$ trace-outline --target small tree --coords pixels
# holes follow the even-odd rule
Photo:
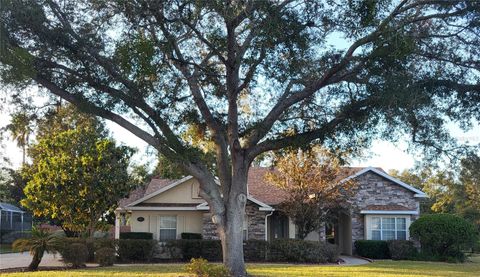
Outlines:
[[[56,253],[59,243],[58,237],[44,229],[33,227],[31,233],[31,238],[24,238],[16,240],[13,244],[13,249],[24,252],[25,251],[29,251],[32,256],[33,256],[32,261],[28,267],[29,270],[37,270],[45,252],[50,253]]]
[[[298,228],[298,235],[300,239],[304,239],[310,232],[319,230],[323,224],[332,213],[333,210],[344,208],[348,205],[348,199],[351,194],[354,183],[352,181],[340,182],[341,172],[340,160],[332,153],[320,148],[314,148],[313,150],[307,151],[290,152],[279,158],[276,164],[276,171],[266,175],[267,180],[287,193],[287,200],[280,205],[280,210],[293,219],[294,222]]]
[[[79,232],[87,232],[92,235],[98,224],[101,217],[108,211],[113,211],[117,202],[130,191],[132,186],[127,170],[132,152],[130,148],[116,145],[103,130],[102,123],[92,117],[80,113],[71,107],[62,107],[47,120],[44,120],[45,124],[51,126],[50,130],[43,124],[39,126],[38,143],[30,147],[29,152],[32,159],[32,165],[24,167],[24,175],[28,176],[29,180],[24,190],[26,198],[21,201],[22,205],[31,210],[35,216],[42,216],[60,221],[63,228],[68,231]]]

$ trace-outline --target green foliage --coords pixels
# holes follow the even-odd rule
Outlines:
[[[338,261],[339,252],[336,246],[330,244],[310,241],[287,239],[275,239],[270,242],[269,249],[267,256],[267,260],[273,262],[288,262],[311,263],[326,263],[328,262],[333,263]]]
[[[106,247],[105,247],[98,249],[95,253],[95,261],[101,266],[112,266],[114,263],[116,259],[116,252],[114,248]]]
[[[467,221],[457,216],[449,214],[432,214],[422,216],[411,224],[410,229],[411,236],[419,241],[423,252],[430,253],[436,256],[442,257],[446,259],[450,257],[456,259],[463,260],[463,255],[462,251],[467,247],[471,247],[478,237],[475,229],[473,225]]]
[[[225,266],[221,265],[215,265],[209,264],[207,260],[202,258],[197,258],[199,259],[191,258],[190,263],[185,266],[185,270],[189,273],[197,277],[227,277],[231,276],[228,270]]]
[[[141,261],[150,261],[152,257],[155,245],[158,243],[153,240],[131,239],[123,239],[118,241],[118,255],[120,260],[124,262]]]
[[[289,239],[278,239],[273,241],[253,240],[247,240],[244,244],[244,257],[246,261],[257,262],[290,262],[313,263],[318,263],[337,262],[339,253],[336,246],[326,243]],[[212,261],[222,261],[221,241],[217,240],[194,240],[188,239],[186,240],[176,240],[167,242],[165,247],[174,260],[179,259],[183,261],[187,261],[193,258],[203,258]]]
[[[173,240],[166,242],[165,246],[167,250],[174,259],[180,259],[183,261],[188,261],[193,258],[202,258],[206,259],[210,261],[222,261],[222,248],[220,240],[208,240],[184,239],[181,240]]]
[[[202,239],[202,234],[196,233],[191,233],[183,232],[185,233],[181,233],[181,239]]]
[[[33,256],[32,261],[29,266],[29,270],[36,270],[41,261],[43,256],[45,252],[50,253],[55,253],[59,247],[59,239],[57,235],[48,232],[47,230],[35,227],[33,227],[31,231],[31,238],[26,238],[18,239],[13,243],[12,248],[17,251],[29,251],[32,256]]]
[[[30,178],[24,190],[26,198],[21,202],[23,206],[32,211],[34,215],[59,220],[65,229],[78,232],[87,232],[92,235],[100,219],[107,211],[111,211],[115,208],[117,201],[130,191],[131,187],[127,170],[132,152],[130,148],[123,146],[117,146],[114,141],[105,136],[100,123],[96,119],[82,115],[74,115],[77,111],[69,106],[52,115],[52,119],[44,120],[44,124],[48,124],[53,129],[40,131],[37,137],[39,142],[29,148],[32,165],[24,167],[23,176]],[[62,119],[57,118],[68,111],[72,114]]]
[[[354,244],[356,254],[363,257],[375,259],[387,259],[391,258],[387,241],[373,240],[357,240]]]
[[[82,243],[71,243],[73,244],[69,244],[65,247],[60,250],[64,263],[70,265],[74,268],[84,267],[88,259],[89,253],[88,249],[86,245]]]
[[[413,259],[417,254],[417,250],[415,247],[413,242],[408,240],[391,240],[387,242],[390,255],[393,260],[406,260]]]
[[[120,233],[120,239],[135,239],[148,240],[152,240],[153,238],[153,234],[149,232],[126,232],[124,233]]]

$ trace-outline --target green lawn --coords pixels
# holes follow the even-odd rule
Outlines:
[[[370,264],[358,266],[321,266],[299,265],[263,264],[249,264],[248,271],[251,275],[258,276],[283,276],[287,277],[292,276],[348,276],[361,277],[374,276],[378,277],[387,276],[391,277],[396,276],[430,276],[480,276],[480,263],[453,264],[428,262],[392,261],[379,261]],[[129,265],[104,268],[64,271],[49,271],[30,273],[20,273],[4,274],[3,276],[13,277],[14,276],[35,276],[39,277],[64,276],[136,276],[153,276],[166,277],[189,276],[183,271],[184,265],[178,264],[163,264],[161,265]]]

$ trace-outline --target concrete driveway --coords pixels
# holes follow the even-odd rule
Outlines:
[[[33,257],[27,251],[22,253],[16,253],[0,254],[0,269],[14,268],[23,267],[27,267],[30,263]],[[60,255],[44,254],[40,266],[65,266],[60,260],[61,256]]]

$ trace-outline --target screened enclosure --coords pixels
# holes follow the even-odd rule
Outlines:
[[[19,236],[22,232],[31,230],[32,226],[32,216],[19,208],[11,204],[0,202],[0,243],[7,243],[11,240]]]

